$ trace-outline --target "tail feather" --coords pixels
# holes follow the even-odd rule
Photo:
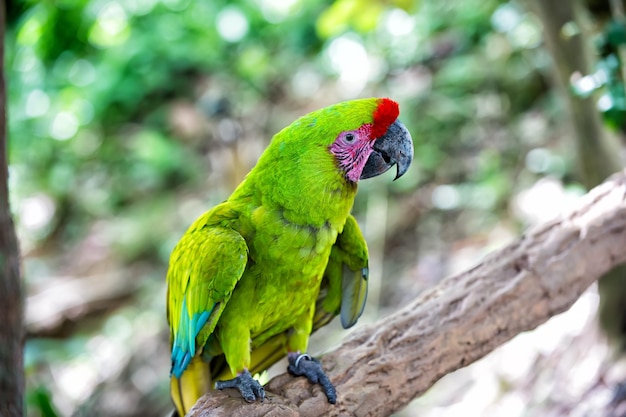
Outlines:
[[[205,362],[200,354],[193,358],[179,379],[172,375],[170,379],[170,394],[179,417],[185,416],[201,396],[213,388],[212,380],[226,380],[234,377],[227,363],[223,354],[211,358],[209,362]],[[286,355],[286,334],[282,333],[268,339],[260,346],[253,348],[251,354],[250,372],[254,375],[262,372],[281,359]]]
[[[195,356],[179,379],[174,376],[170,377],[170,394],[179,416],[182,417],[186,415],[200,397],[210,389],[212,388],[211,378],[208,365],[200,356]]]

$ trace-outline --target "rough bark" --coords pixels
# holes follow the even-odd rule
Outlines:
[[[489,256],[473,269],[445,280],[401,310],[373,325],[360,328],[344,341],[340,347],[321,358],[324,367],[337,388],[338,400],[336,405],[329,405],[319,387],[310,385],[306,380],[285,374],[277,376],[265,386],[270,398],[263,403],[246,404],[237,393],[213,391],[202,397],[191,411],[190,416],[200,417],[213,416],[383,416],[392,414],[425,391],[443,376],[477,360],[520,333],[534,328],[556,314],[567,310],[591,283],[616,265],[626,261],[626,171],[622,171],[581,198],[572,209],[553,221],[530,230],[515,242]]]
[[[5,1],[0,1],[0,303],[1,307],[0,312],[0,416],[23,416],[23,395],[24,385],[22,365],[23,361],[22,350],[23,339],[22,320],[22,307],[21,288],[19,274],[19,259],[17,243],[8,201],[8,169],[6,155],[6,98],[4,76],[4,59]]]

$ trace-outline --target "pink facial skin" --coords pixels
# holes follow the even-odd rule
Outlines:
[[[374,141],[371,136],[372,132],[372,124],[364,124],[359,129],[349,131],[341,132],[330,147],[330,151],[336,158],[340,167],[344,170],[347,179],[354,183],[358,182],[364,167],[373,149]]]

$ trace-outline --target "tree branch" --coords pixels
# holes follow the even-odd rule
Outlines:
[[[313,386],[304,379],[285,374],[275,377],[266,386],[269,398],[263,403],[246,404],[236,392],[212,391],[201,398],[188,415],[196,417],[219,416],[383,416],[398,411],[448,373],[474,362],[523,331],[532,329],[571,306],[592,282],[617,265],[626,262],[626,170],[615,175],[580,199],[574,208],[551,222],[531,229],[517,241],[489,256],[473,269],[445,280],[400,311],[372,325],[363,327],[351,334],[338,349],[323,356],[321,360],[338,392],[337,405],[330,405],[318,386]]]

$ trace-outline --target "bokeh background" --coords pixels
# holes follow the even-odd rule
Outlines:
[[[586,191],[576,174],[576,159],[564,102],[553,81],[553,61],[545,45],[543,24],[522,2],[497,0],[199,0],[14,0],[8,2],[6,64],[8,84],[11,205],[17,221],[26,290],[26,367],[28,416],[163,416],[171,409],[168,392],[169,352],[165,305],[165,276],[170,250],[197,215],[226,198],[253,165],[273,134],[304,113],[345,99],[387,95],[401,103],[401,117],[415,141],[415,161],[409,173],[395,183],[391,173],[361,183],[354,210],[371,248],[370,291],[363,322],[370,322],[393,311],[445,277],[480,262],[484,255],[518,237],[529,225],[549,219]],[[593,288],[569,312],[518,338],[483,360],[444,379],[397,416],[490,416],[569,415],[545,413],[584,395],[604,371],[610,351],[595,326],[596,294]],[[312,338],[311,353],[320,353],[337,345],[345,333],[335,321]],[[605,101],[603,109],[615,117],[607,123],[619,127],[620,108]],[[605,87],[596,77],[594,83],[578,85],[584,95]],[[601,37],[603,28],[599,20],[594,32]]]

